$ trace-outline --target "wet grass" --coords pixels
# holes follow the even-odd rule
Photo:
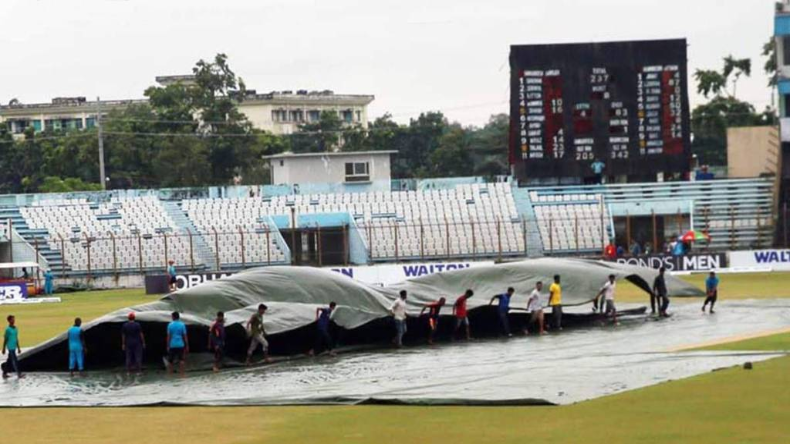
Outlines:
[[[62,303],[48,303],[25,305],[0,305],[0,320],[4,326],[7,314],[14,314],[17,318],[17,325],[20,331],[21,344],[23,349],[44,341],[64,332],[72,325],[75,317],[81,317],[86,322],[115,310],[134,305],[138,305],[156,300],[161,296],[146,296],[143,289],[127,289],[121,290],[96,291],[58,294],[54,295],[62,298]]]

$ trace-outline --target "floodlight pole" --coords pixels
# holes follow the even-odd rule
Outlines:
[[[98,144],[101,189],[106,191],[106,176],[105,169],[104,146],[102,124],[101,101],[100,97],[97,97],[97,116],[96,120],[97,124]]]

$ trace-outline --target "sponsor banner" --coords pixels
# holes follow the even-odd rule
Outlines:
[[[26,283],[2,283],[0,286],[0,301],[7,302],[18,302],[28,298],[28,289]]]
[[[774,250],[740,251],[734,251],[729,253],[729,261],[730,267],[737,268],[762,268],[769,267],[774,270],[783,271],[790,271],[790,249],[776,249]]]
[[[177,287],[179,290],[192,288],[203,283],[231,276],[234,273],[228,272],[218,272],[214,273],[204,273],[182,274],[176,276],[177,282]]]
[[[494,261],[481,261],[477,262],[447,262],[425,263],[389,264],[366,266],[334,267],[328,269],[367,284],[381,286],[388,285],[409,279],[443,272],[463,269],[480,266],[493,265]],[[218,272],[214,273],[197,273],[176,275],[178,289],[185,289],[192,288],[203,283],[231,276],[232,272]]]
[[[413,278],[444,272],[457,270],[481,266],[493,265],[494,261],[479,261],[477,262],[449,262],[388,264],[369,266],[341,267],[332,268],[332,270],[359,281],[369,284],[383,286],[392,284]]]
[[[689,254],[681,256],[663,255],[654,255],[635,257],[620,258],[616,259],[618,263],[656,269],[663,267],[670,272],[693,271],[705,271],[721,269],[727,267],[727,255],[723,253],[717,253],[713,254]]]

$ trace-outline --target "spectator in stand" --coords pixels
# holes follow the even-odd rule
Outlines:
[[[26,268],[24,267],[22,267],[23,280],[28,281],[29,279],[29,274]]]
[[[624,257],[625,253],[625,248],[624,250],[623,246],[618,246],[616,252],[616,256],[617,258],[621,258]]]
[[[604,162],[599,159],[595,159],[595,161],[591,164],[591,168],[593,172],[594,176],[595,184],[603,184],[603,173],[606,166]]]
[[[169,289],[171,293],[177,290],[177,275],[176,268],[174,264],[174,260],[170,259],[168,263],[167,271],[169,282]]]
[[[648,242],[646,244],[645,242],[644,253],[645,255],[649,255],[653,252],[653,248],[652,243]]]
[[[616,259],[617,254],[616,247],[611,243],[610,243],[605,247],[604,252],[605,259],[613,260]]]
[[[465,293],[459,297],[457,299],[453,307],[453,313],[456,318],[456,324],[453,337],[454,338],[462,325],[465,327],[466,339],[471,341],[471,333],[467,310],[467,300],[472,297],[474,293],[471,289],[467,289]]]
[[[629,248],[630,252],[633,257],[637,257],[641,255],[642,253],[642,249],[640,245],[636,240],[632,240]]]

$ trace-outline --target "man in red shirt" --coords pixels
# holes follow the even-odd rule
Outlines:
[[[470,325],[467,314],[467,300],[475,294],[469,288],[464,294],[459,297],[454,304],[453,309],[453,313],[456,318],[456,324],[453,336],[454,339],[461,325],[465,325],[466,339],[471,340]]]
[[[436,331],[437,331],[441,308],[445,305],[446,301],[445,297],[441,297],[440,299],[432,303],[424,305],[420,313],[421,317],[426,310],[428,310],[428,317],[430,332],[429,330],[429,335],[428,344],[433,345],[433,341]]]

